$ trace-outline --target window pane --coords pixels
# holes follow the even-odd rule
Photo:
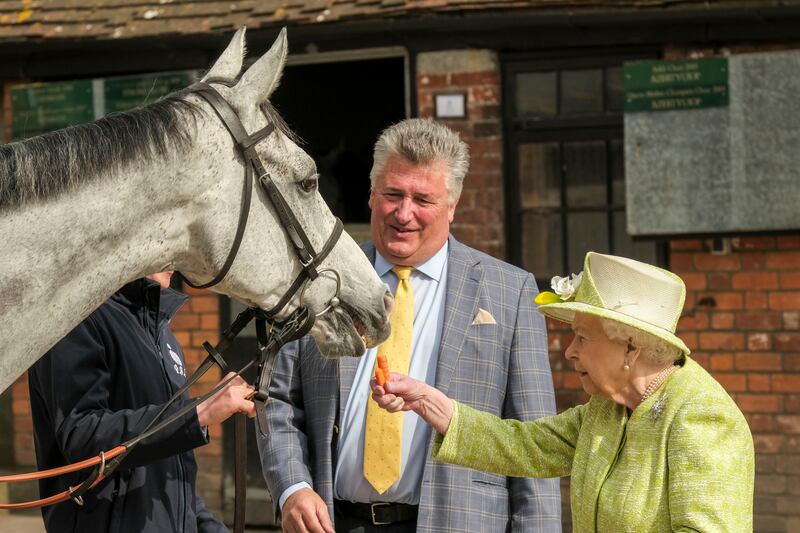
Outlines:
[[[547,214],[531,213],[523,213],[522,254],[523,268],[534,274],[539,279],[552,277],[554,275],[562,275],[563,270],[562,251],[563,246],[560,215],[557,213]]]
[[[606,150],[604,141],[590,141],[586,142],[564,143],[564,161],[567,192],[567,207],[595,206],[602,206],[607,204],[606,161]]]
[[[627,232],[626,225],[626,217],[625,212],[618,211],[613,213],[614,235],[614,254],[635,259],[652,264],[656,263],[656,245],[651,241],[633,241]]]
[[[602,70],[597,69],[589,70],[568,70],[562,71],[561,93],[561,114],[567,114],[598,112],[603,112],[603,79]]]
[[[520,198],[521,207],[560,207],[559,150],[558,143],[532,143],[519,145],[518,153]]]
[[[610,166],[612,193],[612,203],[620,205],[624,205],[626,200],[625,195],[624,168],[624,146],[621,140],[616,139],[609,142],[609,148]]]
[[[613,112],[622,112],[624,99],[622,68],[618,67],[606,68],[606,81],[605,85],[606,95],[606,110]]]
[[[522,117],[550,117],[555,116],[557,112],[556,89],[556,72],[529,72],[516,74],[516,115]]]
[[[569,272],[565,271],[564,275],[568,273],[579,273],[583,267],[583,263],[586,252],[591,251],[602,253],[609,253],[609,236],[606,212],[590,212],[588,213],[569,213],[567,219],[568,258],[569,262],[568,268]]]

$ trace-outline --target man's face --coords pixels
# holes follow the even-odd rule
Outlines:
[[[397,155],[392,155],[387,160],[381,173],[377,176],[370,198],[372,239],[377,249],[385,259],[397,265],[414,266],[423,263],[434,255],[447,240],[457,201],[450,203],[446,180],[446,164],[438,162],[431,165],[416,165]]]

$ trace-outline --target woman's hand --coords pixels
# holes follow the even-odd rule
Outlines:
[[[426,421],[432,428],[441,434],[445,434],[449,426],[453,413],[453,401],[440,391],[423,382],[402,374],[390,373],[388,379],[382,387],[373,376],[370,382],[373,398],[380,407],[390,412],[407,411],[413,411]]]

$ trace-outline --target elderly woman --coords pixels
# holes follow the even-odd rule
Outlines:
[[[571,324],[575,336],[564,356],[575,368],[590,401],[557,415],[529,422],[502,419],[450,400],[444,393],[408,377],[393,373],[383,387],[372,381],[373,399],[389,412],[413,410],[438,432],[433,447],[434,459],[507,476],[538,477],[571,476],[571,502],[575,532],[752,531],[754,452],[749,426],[730,396],[705,370],[688,357],[689,349],[674,333],[685,299],[685,286],[675,274],[634,260],[589,252],[586,257],[583,275],[553,279],[557,294],[543,293],[536,299],[542,314]]]

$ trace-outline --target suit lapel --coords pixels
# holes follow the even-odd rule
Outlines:
[[[343,419],[344,409],[347,403],[360,359],[353,357],[343,357],[338,360],[339,364],[339,410],[337,420],[341,421]]]
[[[339,410],[337,420],[341,421],[343,417],[345,407],[347,403],[360,359],[356,357],[345,357],[338,359],[339,381]],[[360,244],[362,250],[374,266],[376,255],[375,249],[371,242],[367,242]]]
[[[449,385],[455,369],[466,337],[478,307],[477,295],[482,278],[482,271],[479,267],[479,262],[466,247],[451,237],[449,247],[448,268],[443,325],[436,379],[436,387],[445,393],[449,393]]]

